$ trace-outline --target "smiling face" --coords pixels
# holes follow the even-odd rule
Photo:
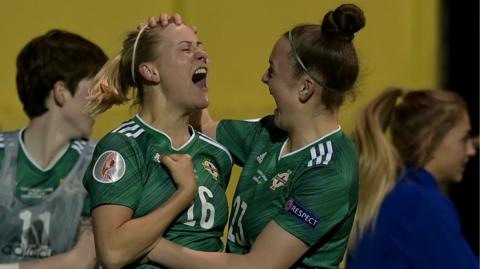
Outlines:
[[[293,60],[290,55],[291,51],[291,48],[288,40],[282,37],[276,43],[271,53],[269,61],[270,65],[268,69],[261,78],[262,82],[268,85],[269,91],[273,97],[277,106],[274,112],[276,126],[286,131],[293,123],[295,119],[296,111],[298,111],[298,92],[297,90],[300,86],[300,80],[294,78],[294,73],[295,73]]]
[[[475,155],[476,151],[474,147],[471,139],[469,139],[470,123],[468,115],[465,111],[461,116],[459,121],[455,125],[446,135],[439,145],[432,154],[433,159],[426,164],[426,169],[432,173],[439,182],[457,182],[461,181],[465,166],[469,158]]]
[[[209,104],[207,80],[208,66],[208,56],[198,38],[192,29],[185,25],[178,26],[171,24],[160,31],[162,41],[157,48],[159,57],[153,63],[159,74],[159,82],[167,97],[177,107],[185,108],[189,111],[193,110],[206,108]]]

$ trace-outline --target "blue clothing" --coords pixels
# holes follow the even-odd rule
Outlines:
[[[405,174],[384,200],[380,209],[374,232],[369,230],[364,234],[355,251],[349,258],[346,269],[355,269],[362,268],[415,269],[419,268],[424,269],[479,269],[478,258],[474,255],[467,242],[462,236],[459,219],[453,204],[446,196],[441,193],[434,177],[425,170],[421,169],[408,168]]]

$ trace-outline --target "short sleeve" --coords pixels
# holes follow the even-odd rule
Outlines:
[[[254,146],[255,139],[257,135],[261,130],[261,126],[260,121],[253,121],[231,120],[221,120],[217,128],[217,141],[223,145],[232,153],[234,160],[235,164],[243,166],[249,154]]]
[[[90,210],[98,206],[104,204],[111,204],[122,205],[134,209],[137,207],[142,193],[144,183],[143,180],[143,164],[142,155],[139,149],[126,137],[121,134],[109,134],[98,143],[95,149],[92,160],[85,174],[83,182],[89,194],[90,202]]]
[[[310,169],[299,175],[291,190],[287,195],[284,207],[274,219],[281,227],[310,246],[316,243],[328,234],[333,229],[345,221],[351,221],[346,217],[353,212],[354,207],[352,195],[356,197],[356,193],[350,193],[351,189],[339,173],[332,168],[324,167],[322,168]]]

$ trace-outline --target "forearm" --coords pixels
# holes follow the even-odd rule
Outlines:
[[[37,260],[27,261],[16,263],[0,264],[0,269],[64,269],[73,268],[75,267],[70,267],[66,265],[66,264],[63,260],[63,255],[56,255],[58,256],[54,256],[47,258]]]
[[[192,250],[174,243],[162,238],[155,247],[148,255],[148,259],[171,268],[182,269],[204,269],[217,269],[242,269],[246,268],[251,269],[274,269],[289,268],[308,250],[308,246],[298,239],[283,229],[272,220],[264,229],[255,242],[248,253],[244,255],[228,253],[204,252]]]
[[[155,247],[150,252],[148,255],[148,259],[154,262],[170,268],[181,269],[189,269],[193,268],[198,269],[236,269],[247,268],[252,269],[261,267],[255,267],[255,264],[250,260],[249,260],[247,255],[242,255],[218,252],[206,252],[193,250],[174,243],[168,240],[162,238]]]
[[[69,253],[65,253],[46,258],[35,260],[20,262],[20,266],[19,269],[49,269],[53,268],[62,269],[71,269],[75,268],[73,264],[73,262],[68,262],[72,260]]]
[[[93,269],[96,264],[94,242],[93,235],[89,218],[83,218],[80,223],[79,228],[79,234],[75,246],[67,252],[53,256],[29,261],[23,261],[17,264],[17,269],[89,269]],[[0,269],[5,268],[0,265]],[[4,269],[10,268],[8,266]]]
[[[52,268],[61,269],[65,268],[63,269],[73,268],[68,265],[72,265],[68,262],[69,256],[68,258],[68,254],[61,254],[59,255],[58,255],[42,259],[22,262],[21,261],[19,269],[48,269]]]
[[[101,229],[96,222],[95,209],[94,212],[94,224],[96,236],[96,246],[103,265],[107,268],[119,268],[131,263],[147,253],[152,248],[154,244],[163,234],[170,224],[177,216],[182,211],[190,204],[192,195],[183,191],[177,191],[164,203],[160,207],[143,217],[134,219],[130,219],[117,228],[113,229],[109,232]]]

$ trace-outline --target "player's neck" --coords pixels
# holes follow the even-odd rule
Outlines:
[[[338,113],[334,112],[330,113],[324,113],[318,114],[313,117],[309,118],[303,117],[297,120],[294,126],[288,130],[289,138],[289,142],[287,145],[285,153],[291,152],[303,147],[336,130],[337,130],[339,126],[338,121]]]
[[[188,128],[188,121],[189,117],[188,114],[184,115],[180,113],[176,113],[170,110],[160,111],[157,109],[154,111],[147,108],[143,108],[139,113],[139,115],[142,119],[144,121],[152,127],[165,133],[169,136],[172,142],[172,147],[180,147],[186,143],[190,139],[191,135]]]
[[[29,155],[37,165],[43,168],[49,167],[54,162],[58,159],[59,155],[62,154],[69,145],[70,139],[61,126],[56,125],[56,120],[52,119],[53,116],[47,112],[41,116],[33,118],[25,130],[23,137],[23,141],[25,148]]]

